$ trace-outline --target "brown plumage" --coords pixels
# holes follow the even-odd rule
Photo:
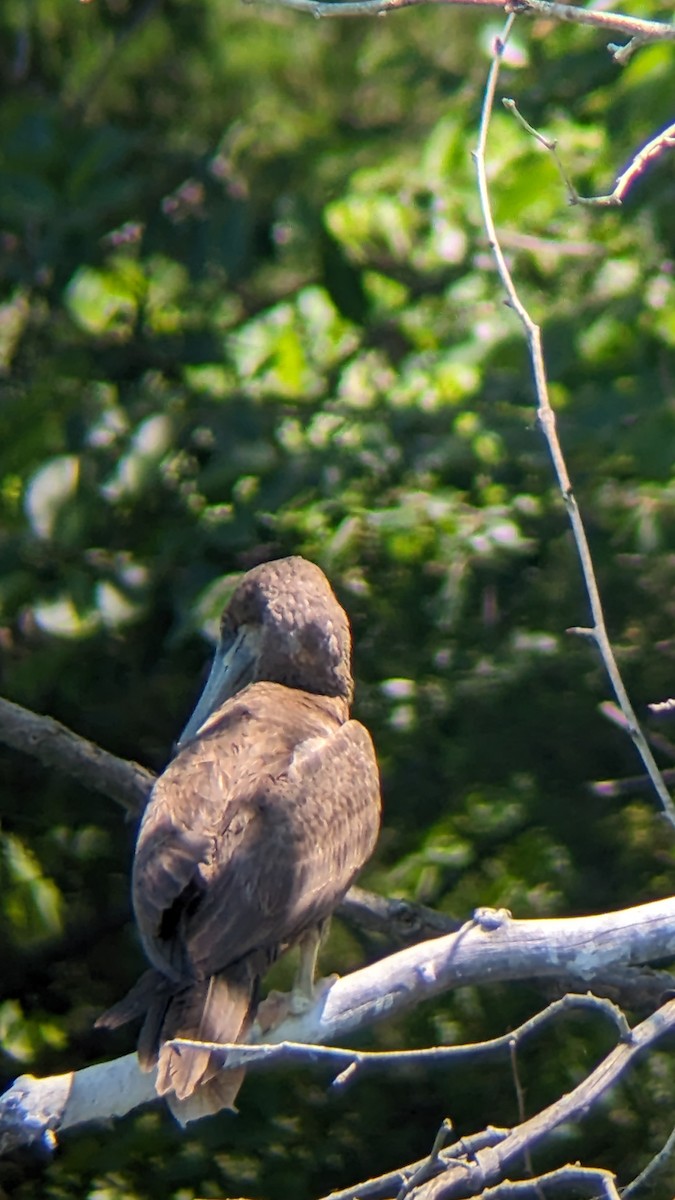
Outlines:
[[[143,1015],[138,1054],[144,1070],[158,1064],[157,1088],[183,1121],[232,1105],[244,1072],[219,1070],[217,1057],[205,1051],[177,1051],[164,1045],[173,1036],[225,1043],[244,1039],[255,1015],[260,977],[282,951],[301,944],[301,990],[310,990],[319,932],[374,849],[379,825],[379,779],[372,742],[365,728],[348,717],[352,694],[351,645],[348,621],[320,568],[295,556],[258,566],[243,577],[222,617],[220,642],[207,686],[179,742],[179,752],[155,785],[140,827],[133,870],[133,905],[143,945],[152,965],[128,996],[98,1021],[110,1027]]]

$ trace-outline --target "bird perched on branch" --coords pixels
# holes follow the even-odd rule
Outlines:
[[[321,930],[375,847],[380,819],[379,775],[372,742],[366,728],[348,717],[353,691],[349,622],[321,569],[301,557],[289,557],[258,566],[243,576],[222,616],[219,642],[206,687],[179,741],[177,755],[155,785],[140,826],[133,868],[133,907],[145,952],[152,965],[126,997],[96,1022],[112,1028],[143,1015],[138,1051],[142,1068],[157,1066],[157,1088],[183,1122],[233,1105],[244,1071],[220,1069],[219,1056],[204,1050],[171,1047],[165,1043],[177,1037],[219,1042],[245,1040],[256,1013],[260,979],[280,954],[297,944],[301,956],[290,1004],[295,1010],[310,1000]]]

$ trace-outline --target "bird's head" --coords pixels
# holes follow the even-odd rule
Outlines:
[[[250,683],[264,680],[322,695],[340,697],[350,703],[353,690],[351,670],[351,639],[348,619],[320,568],[298,555],[262,564],[247,572],[240,581],[222,615],[219,640],[210,674],[200,699],[178,742],[179,749],[195,735],[210,715],[228,699]]]

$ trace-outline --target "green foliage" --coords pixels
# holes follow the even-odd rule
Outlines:
[[[104,1],[4,0],[0,12],[0,627],[5,692],[118,752],[160,768],[196,693],[208,635],[236,572],[267,556],[300,552],[325,566],[353,618],[359,711],[378,743],[386,807],[385,832],[364,883],[466,917],[477,905],[509,906],[518,916],[600,911],[671,891],[673,849],[647,792],[611,802],[588,797],[587,781],[636,771],[631,750],[596,712],[608,688],[590,648],[563,633],[587,620],[577,564],[536,421],[526,347],[498,286],[483,233],[471,160],[493,26],[470,12],[416,9],[375,21],[321,21],[220,0]],[[493,122],[488,158],[496,219],[523,296],[544,327],[552,394],[591,540],[619,658],[638,705],[672,693],[675,574],[673,184],[666,162],[649,169],[619,212],[570,208],[550,156],[501,108]],[[364,1082],[336,1098],[319,1070],[265,1074],[247,1081],[237,1122],[225,1116],[183,1134],[158,1110],[134,1116],[109,1131],[70,1137],[53,1163],[0,1166],[0,1187],[22,1198],[239,1196],[310,1198],[427,1153],[441,1117],[451,1114],[461,1132],[518,1119],[508,1065],[441,1076],[421,1072]],[[8,752],[2,763],[0,908],[7,965],[0,1003],[5,1074],[64,1070],[128,1049],[130,1041],[93,1032],[94,1016],[120,996],[142,965],[127,902],[132,831],[113,807]],[[528,120],[557,139],[566,167],[584,194],[604,194],[630,155],[672,117],[672,53],[667,46],[642,49],[622,71],[612,64],[599,33],[523,20],[501,83]],[[673,1067],[662,1059],[636,1076],[582,1137],[569,1134],[566,1155],[611,1160],[626,1181],[668,1132]],[[462,991],[370,1035],[377,1046],[482,1038],[518,1023],[542,998],[514,987]],[[521,1065],[530,1111],[570,1086],[604,1042],[576,1026],[538,1044]],[[341,931],[325,951],[326,969],[350,968],[377,949]]]

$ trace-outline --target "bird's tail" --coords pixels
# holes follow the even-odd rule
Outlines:
[[[167,1046],[167,1042],[175,1038],[218,1043],[236,1042],[244,1039],[252,1022],[257,998],[258,978],[250,966],[241,963],[203,981],[197,981],[177,990],[176,985],[154,970],[146,971],[123,1000],[104,1013],[96,1022],[97,1027],[116,1028],[141,1015],[144,1019],[138,1042],[139,1065],[147,1072],[157,1066],[156,1092],[165,1098],[175,1117],[183,1124],[226,1108],[236,1111],[234,1102],[245,1075],[243,1068],[221,1070],[222,1057],[213,1051]]]
[[[174,1115],[183,1123],[226,1108],[235,1109],[234,1101],[244,1078],[244,1068],[222,1070],[222,1056],[213,1051],[166,1045],[171,1039],[180,1038],[216,1043],[229,1043],[243,1040],[252,1022],[257,989],[257,977],[245,964],[233,967],[204,981],[197,981],[171,998],[161,1029],[161,1047],[158,1053],[156,1091],[165,1097]]]
[[[141,1067],[145,1072],[153,1068],[157,1060],[157,1051],[162,1025],[176,985],[155,969],[148,969],[137,981],[123,999],[104,1012],[95,1022],[95,1028],[116,1029],[133,1020],[143,1017],[143,1026],[139,1040],[139,1058]]]

